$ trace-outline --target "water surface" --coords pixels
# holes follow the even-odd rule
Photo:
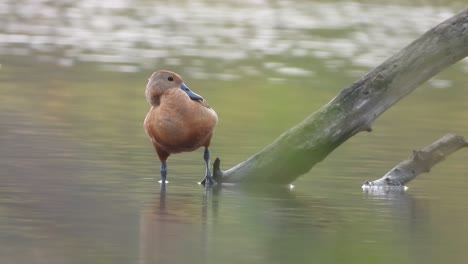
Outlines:
[[[169,184],[165,193],[159,189],[159,163],[141,125],[149,107],[144,98],[144,88],[151,71],[164,68],[179,72],[192,89],[206,98],[219,115],[220,121],[213,139],[212,156],[221,158],[224,169],[235,165],[266,146],[283,132],[325,104],[341,90],[428,29],[462,9],[463,2],[418,1],[409,5],[405,2],[291,1],[179,1],[157,4],[147,1],[88,1],[55,3],[31,1],[3,1],[0,5],[0,178],[0,263],[407,263],[462,263],[467,259],[468,213],[467,152],[461,150],[409,184],[408,192],[364,193],[360,187],[364,181],[378,178],[416,149],[423,147],[449,132],[468,136],[468,64],[465,60],[449,68],[422,86],[379,118],[372,133],[361,133],[350,139],[326,159],[296,181],[292,190],[284,186],[224,186],[207,192],[197,184],[204,174],[202,151],[171,156],[169,163]]]

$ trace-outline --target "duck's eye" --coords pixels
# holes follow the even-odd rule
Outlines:
[[[172,76],[170,76],[166,79],[169,81],[173,81],[174,80]]]

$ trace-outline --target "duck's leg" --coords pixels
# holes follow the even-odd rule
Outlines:
[[[153,143],[157,154],[161,163],[160,172],[161,176],[161,180],[160,183],[163,184],[167,183],[166,179],[167,177],[167,165],[166,161],[170,154],[160,148],[154,140]]]
[[[211,185],[217,184],[216,183],[213,178],[209,166],[210,168],[210,153],[208,147],[205,147],[204,156],[204,158],[206,166],[206,172],[205,177],[201,183],[201,184],[205,185],[207,182],[210,186]]]
[[[167,165],[166,161],[163,161],[161,164],[160,171],[161,175],[161,179],[160,183],[162,184],[166,184],[167,180],[166,182],[167,172]]]

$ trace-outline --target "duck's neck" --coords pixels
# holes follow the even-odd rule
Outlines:
[[[153,107],[159,106],[160,102],[160,96],[146,96],[147,101],[153,106],[155,106]]]

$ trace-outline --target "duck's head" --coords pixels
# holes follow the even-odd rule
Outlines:
[[[161,70],[153,73],[149,79],[148,83],[146,87],[145,95],[148,102],[153,105],[158,105],[160,96],[166,91],[170,89],[181,89],[193,100],[198,100],[203,101],[203,97],[193,92],[187,87],[183,81],[182,77],[175,73],[170,71],[165,70]]]

